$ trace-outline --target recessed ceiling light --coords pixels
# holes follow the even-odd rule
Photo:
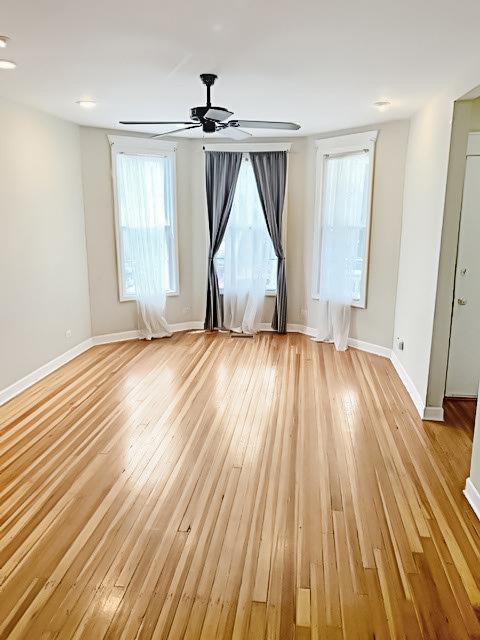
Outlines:
[[[387,109],[391,104],[391,102],[386,100],[382,100],[384,101],[378,101],[373,103],[374,106],[381,111],[383,111]]]
[[[3,70],[8,70],[15,69],[16,67],[16,63],[12,61],[8,60],[0,60],[0,69]]]
[[[95,107],[96,106],[96,102],[92,100],[80,100],[75,103],[82,107],[86,109],[91,109]]]
[[[4,48],[7,46],[9,38],[6,36],[0,36],[0,48]]]

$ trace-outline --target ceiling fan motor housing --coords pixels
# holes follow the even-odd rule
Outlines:
[[[194,121],[202,124],[204,132],[211,133],[216,131],[216,124],[219,124],[223,120],[229,117],[233,113],[224,107],[208,106],[198,106],[190,109],[190,118]],[[217,111],[216,116],[205,118],[208,111]]]
[[[216,130],[216,126],[217,128],[216,122],[211,120],[206,120],[202,123],[203,125],[203,132],[206,133],[214,133]]]

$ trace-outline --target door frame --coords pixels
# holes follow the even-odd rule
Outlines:
[[[464,182],[462,192],[462,199],[460,211],[460,218],[458,227],[456,249],[454,276],[452,291],[450,320],[449,335],[447,358],[447,365],[445,379],[444,397],[455,398],[458,396],[447,396],[446,392],[447,390],[448,371],[450,364],[450,357],[454,310],[455,306],[456,285],[458,264],[460,235],[463,215],[463,192],[465,187],[466,167],[466,163],[465,165]],[[468,135],[466,154],[466,158],[474,156],[480,156],[480,131],[470,132]],[[471,396],[472,398],[476,398],[478,396]]]

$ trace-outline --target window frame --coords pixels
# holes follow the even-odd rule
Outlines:
[[[360,290],[360,297],[358,301],[352,300],[351,307],[367,309],[367,291],[369,267],[371,226],[376,141],[378,136],[378,129],[360,133],[356,133],[316,140],[315,200],[314,209],[315,221],[312,268],[312,298],[320,301],[319,287],[320,281],[323,204],[324,170],[326,157],[331,156],[354,153],[365,151],[369,153],[369,168],[367,206],[366,242]]]
[[[277,286],[273,289],[268,289],[268,287],[265,291],[265,296],[276,297],[277,295]],[[251,163],[250,157],[248,152],[243,152],[242,157],[242,163]],[[223,287],[219,287],[219,291],[223,296]],[[278,258],[275,257],[278,266]],[[283,226],[283,216],[282,218],[282,228]],[[214,259],[217,260],[217,254]],[[282,236],[283,234],[283,228],[282,230]],[[277,279],[276,277],[275,283]],[[285,214],[285,207],[284,212]],[[273,243],[272,246],[273,249]],[[278,275],[278,270],[277,273]]]
[[[167,158],[171,161],[172,189],[172,214],[171,218],[173,261],[169,266],[174,279],[174,288],[166,292],[167,297],[180,295],[179,277],[178,233],[177,212],[176,148],[178,143],[139,137],[107,135],[111,150],[111,169],[113,193],[117,272],[119,302],[136,301],[136,296],[126,293],[125,288],[124,267],[122,259],[123,253],[123,235],[121,230],[118,201],[116,166],[116,156],[123,153],[131,155],[157,156]]]
[[[203,147],[204,151],[242,152],[245,156],[250,152],[286,151],[287,153],[291,152],[291,143],[262,143],[242,142],[234,143],[228,142],[205,144]],[[282,217],[282,242],[286,262],[287,256],[287,229],[288,201],[289,169],[289,162],[287,162],[286,184]],[[278,286],[273,290],[266,290],[265,297],[277,297]],[[209,244],[208,231],[206,241],[206,249],[208,253]],[[222,289],[219,294],[224,294]]]

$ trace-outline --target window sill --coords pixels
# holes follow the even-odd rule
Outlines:
[[[119,302],[135,302],[137,297],[133,296],[119,296]],[[180,295],[178,291],[170,291],[172,292],[167,292],[166,295],[168,297],[176,297]]]
[[[351,305],[350,306],[354,308],[365,309],[367,308],[366,302],[358,301],[352,301]],[[320,296],[317,294],[312,294],[312,299],[318,301],[320,301]]]

